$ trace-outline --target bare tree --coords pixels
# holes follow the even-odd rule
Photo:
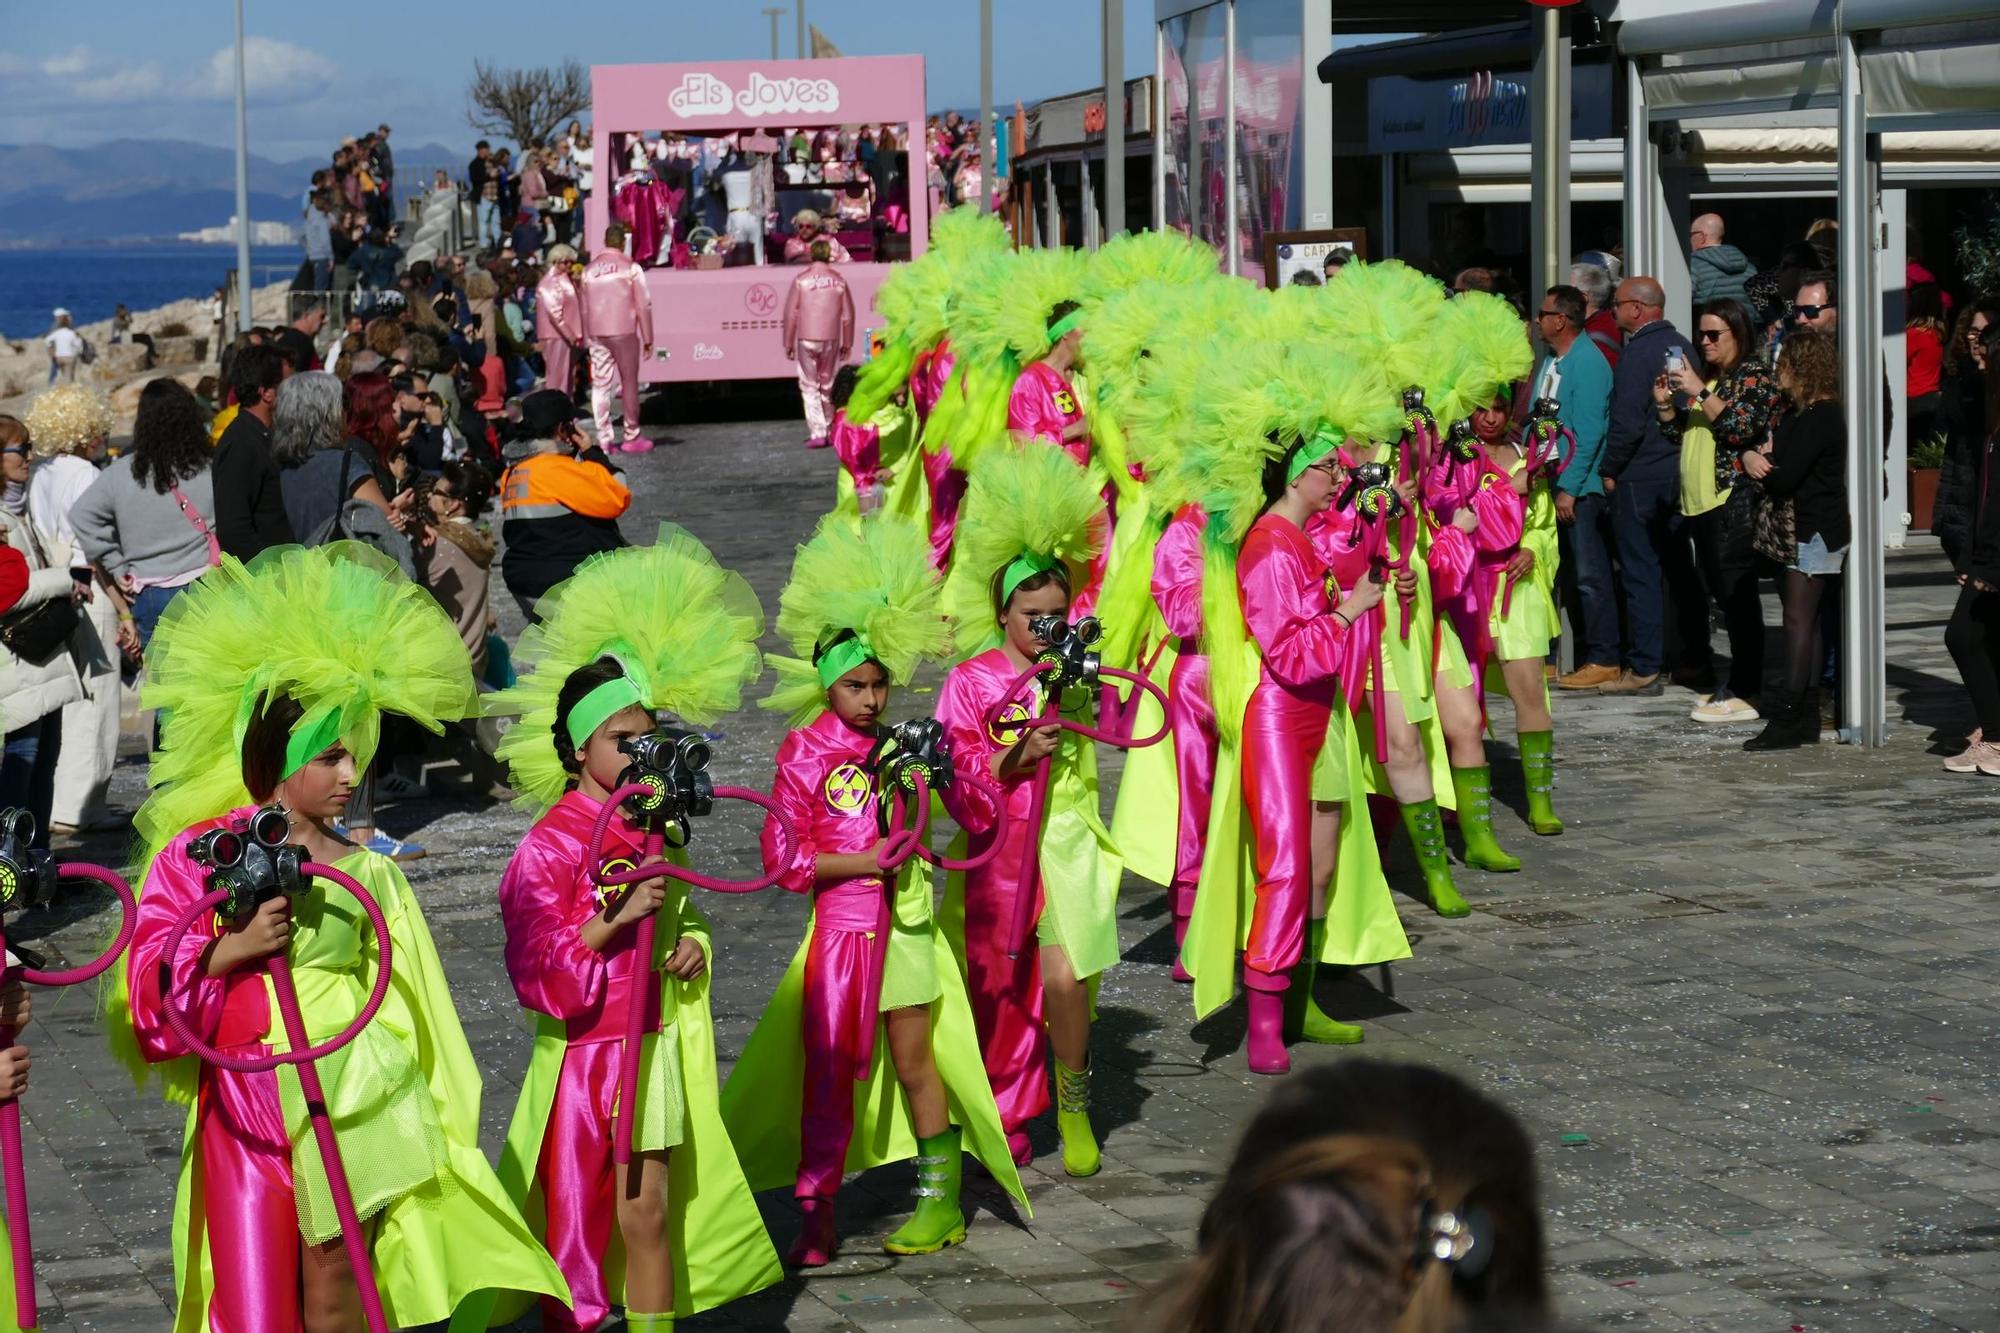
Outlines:
[[[590,82],[587,70],[573,58],[557,68],[501,69],[476,60],[474,77],[467,91],[469,125],[483,133],[504,136],[520,148],[549,144],[566,121],[590,108]]]

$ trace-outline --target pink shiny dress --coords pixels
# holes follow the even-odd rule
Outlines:
[[[863,1039],[878,1023],[883,979],[876,932],[882,929],[889,887],[880,875],[826,881],[816,874],[817,856],[868,852],[880,840],[875,787],[863,764],[876,738],[854,730],[829,710],[808,726],[790,732],[777,750],[773,797],[798,832],[797,848],[778,883],[791,892],[813,896],[813,930],[804,968],[803,1041],[805,1077],[796,1196],[832,1199],[838,1192],[854,1126],[854,1090]],[[775,817],[767,816],[760,839],[766,866],[777,867],[784,842]]]
[[[543,1301],[544,1329],[593,1330],[611,1310],[611,1294],[604,1267],[616,1219],[612,1135],[627,998],[640,971],[647,990],[646,1031],[661,1031],[662,991],[659,971],[640,967],[634,930],[622,930],[602,954],[582,942],[581,926],[604,907],[590,874],[589,845],[601,804],[574,790],[565,794],[529,831],[509,863],[498,888],[505,935],[504,963],[521,1006],[564,1023],[567,1045],[535,1169],[546,1211],[545,1245],[571,1288],[573,1307],[568,1311]],[[644,837],[621,813],[606,832],[605,859],[639,862]],[[681,932],[708,929],[691,905],[681,912]]]
[[[553,266],[536,287],[536,337],[544,364],[544,386],[573,395],[575,382],[575,351],[582,338],[580,299],[574,281],[565,266]]]
[[[968,482],[964,471],[954,468],[949,441],[941,441],[934,447],[925,447],[923,461],[931,506],[930,533],[933,565],[941,570],[949,566],[958,512]],[[911,378],[911,400],[918,413],[920,423],[924,423],[945,392],[955,366],[955,356],[947,337],[920,361]]]
[[[983,1059],[1005,1131],[1011,1134],[1048,1109],[1048,1055],[1038,949],[1030,944],[1016,960],[1008,958],[1007,947],[1024,860],[1039,856],[1039,831],[1028,826],[1032,778],[1031,770],[992,780],[1002,789],[1009,818],[1002,850],[984,865],[964,874],[963,930],[965,978]],[[993,759],[1019,741],[1019,729],[991,726],[987,718],[1019,673],[997,647],[963,662],[952,668],[940,690],[936,716],[945,726],[958,768],[993,774]],[[966,797],[969,788],[960,785],[946,804],[956,820],[968,830],[968,855],[978,856],[991,844],[992,818]],[[1042,911],[1045,886],[1039,873],[1035,878],[1036,916]],[[1009,720],[1029,721],[1026,707],[1010,710]]]
[[[1254,830],[1258,878],[1248,941],[1244,952],[1245,984],[1259,990],[1283,990],[1302,955],[1311,898],[1311,789],[1314,760],[1325,742],[1343,665],[1350,658],[1349,629],[1332,613],[1334,592],[1327,564],[1305,533],[1284,518],[1266,513],[1248,532],[1238,558],[1238,584],[1246,623],[1263,660],[1242,726],[1244,798]]]
[[[1205,847],[1219,743],[1216,717],[1209,689],[1209,663],[1201,645],[1204,510],[1192,503],[1177,512],[1156,544],[1151,591],[1169,632],[1179,639],[1178,652],[1169,680],[1167,717],[1172,729],[1179,802],[1176,853],[1172,887],[1174,916],[1185,918],[1192,912]]]
[[[1012,437],[1039,440],[1061,447],[1079,466],[1089,467],[1093,443],[1088,432],[1075,439],[1064,440],[1065,429],[1086,419],[1082,393],[1062,374],[1044,362],[1034,362],[1021,371],[1011,391],[1007,411],[1007,430]],[[1072,593],[1070,613],[1075,617],[1093,613],[1109,561],[1114,532],[1114,490],[1108,483],[1104,489],[1106,520],[1104,543],[1093,563],[1085,587]]]

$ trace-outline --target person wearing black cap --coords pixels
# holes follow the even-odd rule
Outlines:
[[[503,453],[507,466],[501,481],[503,581],[532,621],[535,602],[552,587],[568,578],[582,561],[592,555],[628,545],[616,522],[631,503],[631,494],[601,448],[576,429],[576,407],[567,393],[545,388],[521,399],[519,425]]]

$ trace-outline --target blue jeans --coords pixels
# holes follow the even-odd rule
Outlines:
[[[478,233],[478,243],[481,248],[497,248],[500,236],[499,213],[499,204],[497,200],[481,199],[476,203],[476,214]]]
[[[184,587],[149,586],[139,592],[132,602],[132,614],[134,618],[142,649],[149,643],[166,608]]]
[[[1573,570],[1580,618],[1575,625],[1579,639],[1576,665],[1617,666],[1620,662],[1619,617],[1607,531],[1610,515],[1609,499],[1601,494],[1576,496],[1575,521],[1558,529],[1565,565]]]
[[[34,818],[36,830],[32,845],[43,849],[49,846],[54,780],[61,742],[61,709],[56,710],[5,735],[4,760],[0,760],[0,809],[26,809]]]
[[[1631,642],[1629,668],[1636,676],[1658,675],[1664,661],[1666,600],[1662,564],[1678,512],[1679,477],[1670,473],[1661,477],[1618,481],[1612,499],[1612,526],[1623,574],[1627,624]]]

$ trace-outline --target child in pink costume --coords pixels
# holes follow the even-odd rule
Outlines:
[[[1209,690],[1209,662],[1201,646],[1202,620],[1203,532],[1208,518],[1200,505],[1189,503],[1177,512],[1156,544],[1151,591],[1169,632],[1178,637],[1178,650],[1169,680],[1167,717],[1172,729],[1178,795],[1177,841],[1170,901],[1175,943],[1174,980],[1191,981],[1180,957],[1200,878],[1214,785],[1219,741],[1214,707]]]
[[[1081,309],[1075,302],[1062,302],[1052,309],[1049,326],[1052,343],[1048,356],[1025,367],[1016,379],[1008,400],[1007,431],[1015,439],[1037,439],[1057,446],[1086,468],[1092,462],[1092,441],[1082,390],[1072,381],[1071,372],[1081,366],[1082,331],[1080,325]],[[1107,482],[1103,491],[1106,516],[1105,543],[1094,561],[1086,585],[1076,594],[1071,610],[1076,617],[1093,613],[1111,555],[1115,521],[1114,490]]]
[[[655,340],[652,304],[644,270],[624,253],[625,231],[615,222],[605,228],[603,247],[584,268],[578,287],[581,331],[589,351],[592,407],[598,442],[608,453],[621,446],[628,452],[646,452],[654,446],[640,433],[639,372],[642,358],[650,354]],[[621,443],[612,431],[613,385],[622,396],[625,435]]]
[[[832,267],[826,241],[814,241],[809,265],[792,281],[781,322],[786,359],[795,360],[808,431],[807,448],[826,447],[833,410],[829,395],[837,368],[852,352],[855,321],[854,303],[846,280]]]

